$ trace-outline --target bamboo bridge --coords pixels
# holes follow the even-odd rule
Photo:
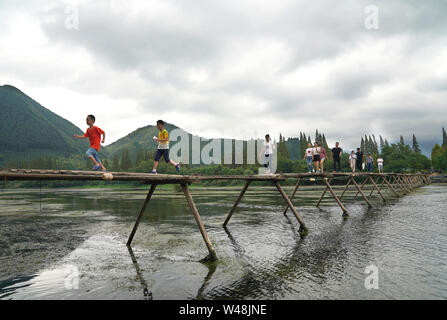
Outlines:
[[[399,198],[420,187],[430,184],[430,178],[427,174],[369,173],[295,173],[268,175],[221,175],[217,176],[185,175],[176,175],[118,172],[105,173],[88,171],[60,170],[2,169],[0,173],[0,177],[5,183],[10,180],[77,180],[92,181],[96,180],[115,181],[135,181],[151,185],[148,193],[140,211],[137,216],[135,224],[128,238],[127,245],[130,247],[144,213],[157,186],[161,184],[176,184],[180,185],[197,224],[209,253],[204,260],[217,261],[217,255],[206,231],[198,210],[189,189],[190,184],[202,181],[231,180],[245,181],[243,188],[223,223],[225,229],[251,183],[255,181],[260,181],[274,185],[285,202],[284,216],[290,210],[299,224],[299,236],[306,236],[309,231],[294,205],[293,200],[297,194],[303,182],[319,183],[323,184],[323,192],[315,206],[319,207],[324,197],[329,194],[342,211],[342,217],[348,217],[348,211],[341,201],[350,187],[356,192],[354,199],[364,201],[369,208],[374,207],[370,199],[376,191],[383,203],[392,198]],[[292,179],[297,181],[291,194],[287,195],[280,183]],[[343,190],[340,194],[336,193],[333,187],[335,182],[342,182]]]

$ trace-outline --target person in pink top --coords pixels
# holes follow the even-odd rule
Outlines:
[[[326,149],[323,147],[321,147],[320,158],[320,164],[321,172],[324,172],[324,161],[325,161],[327,156]]]

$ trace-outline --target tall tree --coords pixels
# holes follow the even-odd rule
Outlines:
[[[120,165],[119,160],[117,154],[115,154],[112,161],[112,165],[111,170],[114,172],[116,172],[120,171]]]
[[[124,149],[121,160],[121,169],[125,171],[128,171],[131,167],[131,161],[129,157],[129,153],[127,148],[125,149]]]
[[[400,136],[400,140],[399,144],[403,146],[404,144],[405,146],[405,142],[403,136]]]
[[[420,150],[419,144],[415,135],[414,133],[413,135],[413,140],[412,144],[413,150],[415,153],[420,154],[421,152],[421,148]]]
[[[280,139],[278,147],[278,155],[283,157],[285,158],[289,158],[289,155],[288,150],[286,144],[285,137],[280,134]]]
[[[139,149],[141,150],[138,150],[136,158],[135,166],[138,166],[144,159],[144,154],[143,150]]]
[[[381,149],[385,146],[385,142],[382,136],[380,134],[380,149]]]
[[[443,141],[442,145],[443,147],[447,147],[447,134],[445,129],[443,126],[442,131],[443,137]]]

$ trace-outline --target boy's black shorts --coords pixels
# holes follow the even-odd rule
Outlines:
[[[169,149],[157,149],[157,150],[154,161],[159,161],[162,156],[164,157],[166,163],[170,162],[169,153]]]

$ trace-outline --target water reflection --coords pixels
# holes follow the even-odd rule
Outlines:
[[[139,265],[133,251],[131,246],[127,246],[128,251],[130,256],[132,260],[132,262],[137,274],[137,278],[143,288],[143,294],[144,300],[153,300],[153,297],[152,292],[149,292],[148,285],[145,279],[144,278]]]

